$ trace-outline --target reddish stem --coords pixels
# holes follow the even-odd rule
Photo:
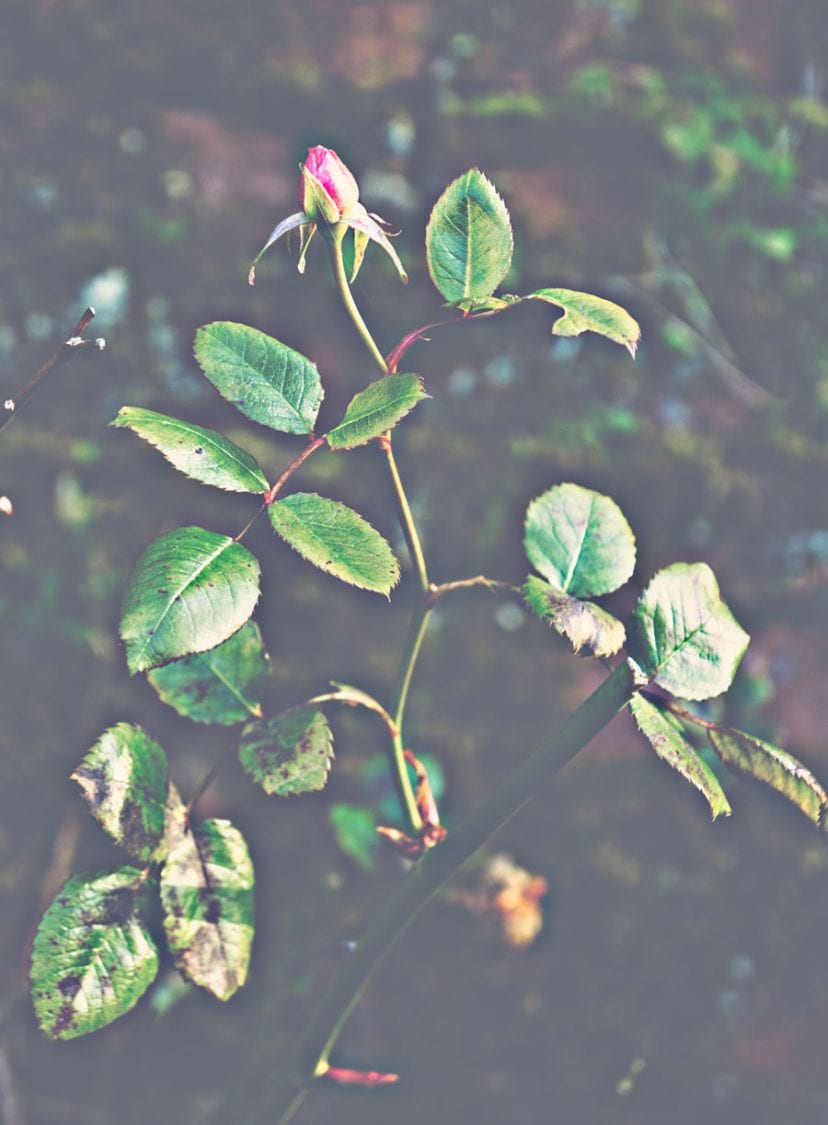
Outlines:
[[[424,337],[426,332],[436,328],[491,316],[502,310],[486,310],[472,313],[466,312],[458,316],[425,325],[410,332],[399,342],[386,358],[386,364],[389,374],[396,372],[399,362],[412,345]]]
[[[326,436],[312,439],[302,452],[287,468],[270,488],[263,494],[261,506],[240,532],[236,536],[233,542],[239,542],[266,509],[272,503],[287,481],[313,452],[326,442]]]
[[[393,349],[386,358],[389,373],[395,373],[399,362],[412,345],[425,336],[425,333],[435,328],[449,325],[460,321],[463,317],[452,317],[452,318],[428,324],[409,332]]]
[[[313,439],[297,458],[292,462],[264,495],[263,500],[265,506],[270,506],[286,482],[311,454],[325,444],[326,436],[323,436]]]

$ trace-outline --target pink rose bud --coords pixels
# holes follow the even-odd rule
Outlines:
[[[333,150],[319,145],[310,148],[305,162],[302,166],[299,188],[299,200],[302,210],[281,220],[273,230],[252,264],[248,277],[249,283],[254,285],[256,265],[266,251],[277,241],[292,230],[299,228],[301,233],[298,269],[303,273],[306,251],[312,237],[323,222],[328,226],[342,225],[354,232],[354,250],[352,280],[356,277],[363,259],[367,242],[372,241],[381,246],[391,258],[403,282],[408,280],[402,264],[389,238],[382,228],[384,221],[375,215],[371,215],[359,201],[359,187],[352,173]]]
[[[306,160],[302,168],[302,178],[299,189],[299,198],[305,214],[310,219],[321,217],[329,223],[336,223],[351,210],[358,201],[359,189],[354,176],[334,151],[318,144],[309,149]]]

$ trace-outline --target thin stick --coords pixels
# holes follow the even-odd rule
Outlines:
[[[90,339],[83,339],[83,334],[95,315],[95,310],[88,306],[81,316],[70,335],[35,372],[12,397],[5,400],[2,406],[7,415],[0,424],[0,433],[6,427],[46,373],[54,367],[68,361],[83,348],[92,345],[101,351],[106,347],[104,338]]]
[[[479,575],[465,579],[457,580],[439,584],[432,583],[429,588],[427,604],[433,607],[442,596],[455,590],[478,587],[484,587],[492,591],[503,590],[513,593],[520,594],[520,588],[501,580],[490,579],[483,575]]]

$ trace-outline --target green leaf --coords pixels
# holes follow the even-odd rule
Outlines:
[[[490,297],[510,268],[513,246],[512,230],[508,210],[493,185],[479,169],[472,168],[453,181],[445,190],[433,208],[426,231],[426,248],[428,268],[433,282],[446,301],[453,304],[464,300]]]
[[[523,587],[524,598],[528,606],[539,618],[552,626],[559,634],[570,642],[575,654],[600,658],[612,655],[623,646],[625,638],[624,625],[614,616],[592,602],[583,601],[557,590],[542,579],[530,575]]]
[[[702,793],[710,807],[712,818],[716,819],[720,815],[730,815],[732,809],[718,780],[708,764],[702,759],[684,737],[680,725],[674,718],[637,693],[631,701],[630,708],[638,728],[648,740],[658,756],[673,768]]]
[[[70,879],[59,891],[44,914],[34,940],[31,969],[31,992],[38,1025],[48,1038],[66,1040],[85,1035],[111,1023],[131,1009],[156,977],[159,955],[141,916],[149,907],[149,888],[142,872],[129,866],[111,873]]]
[[[329,822],[337,844],[341,851],[351,859],[364,871],[373,871],[376,867],[379,844],[374,813],[369,809],[361,806],[343,803],[336,803],[329,809]]]
[[[690,700],[702,700],[721,694],[730,686],[737,667],[748,645],[749,638],[720,597],[717,581],[711,569],[704,563],[676,563],[658,572],[639,598],[629,632],[628,653],[645,677],[672,694]]]
[[[147,736],[141,727],[120,723],[106,731],[86,755],[71,776],[79,785],[93,815],[116,843],[124,847],[132,857],[143,863],[149,862],[154,856],[164,836],[169,785],[166,755],[160,746]]]
[[[334,450],[351,449],[364,444],[388,431],[410,412],[417,402],[429,397],[424,391],[421,378],[414,374],[392,374],[372,383],[354,397],[349,404],[342,421],[327,434],[328,445]]]
[[[128,664],[132,674],[149,669],[188,654],[208,650],[223,642],[243,625],[252,613],[259,595],[259,564],[244,547],[227,537],[194,526],[169,532],[150,544],[138,562],[128,584],[121,619],[120,634],[126,646]]]
[[[768,785],[790,800],[811,820],[820,828],[824,828],[828,811],[828,793],[807,767],[784,750],[772,744],[733,728],[711,728],[708,732],[711,743],[722,761],[749,774]]]
[[[227,1000],[245,983],[254,933],[254,873],[247,846],[240,832],[226,820],[207,820],[185,832],[170,853],[161,875],[161,897],[167,941],[179,969],[191,982],[204,988],[219,999]]]
[[[544,288],[527,295],[526,300],[540,300],[554,305],[564,310],[564,315],[554,322],[552,329],[553,334],[563,337],[575,337],[586,331],[594,332],[624,346],[634,359],[641,334],[640,326],[621,306],[592,294],[559,288]]]
[[[267,511],[274,530],[301,555],[316,566],[347,583],[387,595],[399,579],[399,565],[388,543],[366,520],[344,504],[310,493],[294,493],[270,505]]]
[[[289,710],[274,718],[249,724],[243,730],[239,753],[241,764],[250,777],[270,795],[291,796],[321,790],[325,786],[333,758],[333,743],[331,731],[323,713],[313,706],[304,706]]]
[[[268,483],[253,457],[230,440],[215,432],[153,411],[135,407],[123,407],[110,425],[121,428],[129,428],[160,451],[171,464],[186,475],[200,482],[228,491],[262,493],[268,490]]]
[[[259,683],[269,673],[269,658],[264,648],[259,628],[255,623],[249,622],[224,643],[202,654],[195,654],[150,671],[147,678],[162,700],[183,716],[197,722],[219,723],[229,725],[248,720],[252,717],[261,717],[262,711],[257,689]]]
[[[246,417],[278,431],[295,434],[311,434],[323,396],[323,390],[316,365],[301,354],[262,332],[246,325],[230,322],[215,322],[198,329],[195,339],[195,356],[205,375],[223,397],[239,409]]]
[[[531,564],[559,590],[580,597],[596,596],[614,591],[630,578],[635,564],[635,540],[628,523],[615,502],[606,496],[570,482],[552,487],[530,503],[526,514],[524,546]]]

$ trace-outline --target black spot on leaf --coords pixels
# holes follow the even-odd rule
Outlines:
[[[50,1034],[54,1037],[59,1037],[73,1025],[75,1018],[75,1011],[71,1004],[67,1003],[62,1006],[59,1011],[57,1017],[50,1030]]]
[[[133,913],[134,901],[133,891],[128,888],[124,887],[109,892],[105,897],[102,903],[100,923],[107,925],[124,925],[131,917]]]
[[[133,800],[126,799],[121,810],[120,823],[124,845],[133,853],[143,853],[145,849],[151,850],[156,842],[146,830],[140,805]]]
[[[81,764],[75,771],[74,777],[80,785],[87,800],[92,808],[97,808],[106,800],[109,793],[109,786],[106,779],[106,771],[100,767],[94,767]]]
[[[81,985],[81,978],[76,974],[70,974],[58,981],[57,987],[63,996],[74,996],[78,991]]]

